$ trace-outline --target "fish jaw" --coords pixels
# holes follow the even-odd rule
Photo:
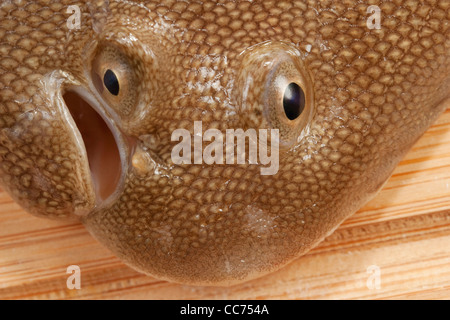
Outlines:
[[[1,183],[16,201],[28,211],[34,215],[57,219],[77,218],[91,212],[96,206],[96,198],[92,182],[86,153],[81,137],[77,133],[76,126],[64,101],[63,94],[67,86],[73,84],[73,78],[67,73],[60,71],[54,71],[42,76],[38,82],[39,88],[27,103],[23,101],[15,101],[22,108],[20,113],[16,117],[15,122],[12,126],[1,128],[0,132],[1,142],[1,158],[2,166],[0,170]]]
[[[120,195],[129,165],[130,161],[130,155],[134,153],[134,147],[135,143],[133,138],[125,136],[118,127],[112,117],[89,88],[89,85],[75,85],[70,87],[66,92],[64,96],[65,107],[69,110],[70,116],[69,123],[74,124],[73,131],[76,138],[79,149],[90,170],[88,180],[90,180],[95,196],[95,207],[85,213],[87,214],[95,210],[100,210],[112,204]]]

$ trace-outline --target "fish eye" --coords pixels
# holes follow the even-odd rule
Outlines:
[[[259,44],[242,53],[241,66],[237,79],[235,95],[238,111],[243,123],[246,128],[268,128],[278,130],[279,136],[279,146],[283,148],[290,148],[295,145],[306,131],[314,115],[314,85],[302,53],[294,46],[288,43],[275,41]]]
[[[103,79],[103,81],[105,86],[112,95],[117,96],[119,95],[120,88],[119,81],[116,75],[112,70],[108,69],[105,73]]]
[[[305,108],[305,104],[306,102],[305,98],[305,94],[302,88],[296,83],[292,82],[287,87],[284,93],[283,102],[284,111],[288,119],[292,121],[297,119],[301,115]]]
[[[93,85],[97,90],[102,99],[121,117],[130,117],[136,108],[138,92],[136,89],[139,84],[139,77],[135,71],[139,69],[125,51],[117,45],[107,44],[100,44],[93,58],[91,69],[91,77]]]
[[[272,66],[268,68],[261,102],[262,114],[269,127],[279,130],[280,136],[280,145],[288,147],[293,145],[297,140],[310,121],[313,108],[313,101],[312,82],[305,68],[296,57],[281,53]]]

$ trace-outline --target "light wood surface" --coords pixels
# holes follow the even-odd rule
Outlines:
[[[82,225],[38,219],[26,213],[10,199],[6,193],[0,190],[0,299],[136,299],[315,299],[373,299],[377,298],[450,299],[450,109],[448,109],[407,155],[379,195],[349,219],[319,246],[306,255],[279,271],[251,282],[227,288],[188,287],[157,280],[140,274],[123,264],[89,235]],[[69,290],[66,285],[67,277],[66,270],[69,265],[78,265],[81,269],[81,290]],[[368,287],[367,283],[371,273],[366,272],[370,266],[378,266],[380,271],[380,289]]]

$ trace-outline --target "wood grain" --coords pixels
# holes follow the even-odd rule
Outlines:
[[[64,223],[35,218],[22,210],[0,189],[0,298],[5,299],[233,299],[419,299],[450,299],[450,110],[449,108],[418,142],[398,167],[392,177],[379,195],[349,219],[320,245],[308,254],[279,271],[251,282],[227,288],[188,287],[157,280],[140,274],[123,264],[106,249],[96,242],[80,224]],[[67,275],[66,270],[69,265],[80,265],[82,286],[81,290],[68,290],[66,286]],[[367,282],[369,277],[368,266],[380,267],[381,281],[379,289],[368,289]]]

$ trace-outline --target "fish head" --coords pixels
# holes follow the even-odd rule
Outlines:
[[[87,22],[77,30],[67,30],[62,38],[61,61],[48,61],[39,81],[40,91],[35,93],[41,103],[32,110],[33,117],[15,120],[21,135],[8,128],[9,138],[1,141],[4,172],[13,172],[7,159],[14,152],[32,153],[44,159],[32,158],[27,173],[31,182],[22,187],[23,174],[1,179],[22,205],[35,214],[49,216],[53,212],[78,217],[95,237],[131,266],[154,277],[187,284],[227,285],[251,279],[277,269],[306,252],[322,240],[377,192],[405,153],[442,110],[437,106],[449,94],[449,64],[438,56],[444,52],[445,33],[424,57],[412,49],[418,38],[413,29],[414,16],[396,25],[387,24],[384,30],[373,30],[367,27],[366,5],[347,6],[329,1],[307,4],[301,1],[256,4],[249,2],[212,3],[111,1],[101,8],[80,4]],[[32,131],[26,121],[31,121],[37,129],[29,148],[21,145]],[[244,147],[234,146],[238,138],[227,139],[231,133],[244,132]],[[396,10],[387,2],[383,2],[382,10]],[[428,105],[418,112],[417,104]]]

